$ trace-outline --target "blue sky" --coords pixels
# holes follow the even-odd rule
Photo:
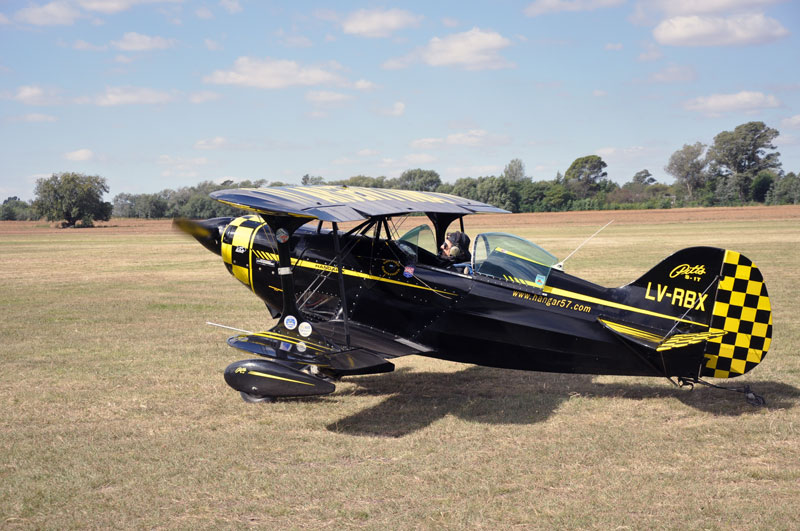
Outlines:
[[[717,133],[756,119],[782,132],[777,141],[785,171],[800,171],[800,3],[776,0],[555,0],[475,2],[261,2],[242,0],[58,0],[51,3],[0,1],[0,199],[13,195],[31,200],[36,179],[67,170],[107,177],[112,193],[146,193],[213,180],[265,179],[297,183],[305,173],[331,180],[360,175],[396,177],[408,168],[435,169],[445,181],[501,173],[510,159],[521,158],[533,179],[551,179],[579,157],[598,153],[608,164],[608,177],[623,184],[641,169],[649,169],[660,182],[673,181],[663,170],[671,154],[686,143],[711,143]]]

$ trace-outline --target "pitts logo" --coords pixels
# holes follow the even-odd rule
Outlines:
[[[709,294],[701,293],[694,291],[675,287],[671,292],[669,287],[658,283],[654,285],[648,281],[645,298],[649,300],[660,302],[666,298],[673,305],[695,310],[705,311],[704,302]]]
[[[688,264],[683,264],[675,267],[669,274],[669,278],[675,278],[681,276],[688,278],[701,276],[706,274],[706,270],[704,265],[695,265],[691,266]]]

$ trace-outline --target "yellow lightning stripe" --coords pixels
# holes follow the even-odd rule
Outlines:
[[[331,350],[323,345],[316,344],[304,340],[300,340],[296,338],[272,332],[260,332],[251,335],[257,336],[264,337],[271,339],[275,339],[288,342],[294,344],[301,342],[303,342],[310,348],[321,351]]]
[[[608,327],[617,332],[639,338],[650,342],[657,343],[662,340],[662,336],[642,330],[605,320],[601,319],[600,321],[607,325]]]
[[[438,293],[453,296],[457,295],[455,293],[436,289],[425,286],[417,285],[364,273],[349,269],[343,268],[343,274],[349,276],[366,279],[395,284],[407,287],[433,291]],[[328,265],[305,260],[299,260],[295,258],[291,258],[291,263],[300,267],[336,273],[338,270],[336,266]],[[261,251],[253,251],[260,258],[278,261],[278,255],[273,253],[268,253]]]
[[[507,250],[499,247],[495,247],[494,251],[509,255],[529,262],[549,268],[554,267],[551,265],[547,265],[529,258]]]
[[[314,384],[282,377],[256,371],[248,371],[248,374],[256,376],[284,381],[301,384],[303,385],[314,386]]]
[[[682,319],[676,317],[626,305],[589,296],[553,287],[545,286],[542,291],[550,294],[597,304],[609,307],[656,317],[705,327],[708,328],[707,324],[696,322],[690,320]]]

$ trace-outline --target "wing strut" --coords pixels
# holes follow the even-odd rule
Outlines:
[[[336,259],[338,278],[339,287],[341,299],[344,331],[346,340],[346,344],[349,349],[350,345],[350,339],[348,313],[348,308],[346,296],[346,292],[344,282],[342,260],[338,231],[338,222],[332,222],[332,231],[334,242],[334,248],[336,255]]]

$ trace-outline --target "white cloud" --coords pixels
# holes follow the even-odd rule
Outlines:
[[[786,127],[796,128],[800,128],[800,114],[798,114],[782,120],[781,124]]]
[[[157,160],[158,165],[166,167],[160,174],[165,177],[197,177],[199,168],[207,165],[210,161],[205,157],[197,157],[193,158],[175,157],[168,155],[160,155]]]
[[[607,51],[621,51],[623,48],[623,44],[621,43],[607,43],[603,48]]]
[[[168,3],[179,3],[183,0],[78,0],[78,4],[84,9],[105,14],[115,14],[129,9],[137,5],[145,4]]]
[[[389,37],[394,32],[409,27],[417,27],[423,18],[410,12],[398,9],[382,10],[369,10],[363,9],[354,12],[347,16],[342,23],[342,29],[344,33],[374,38]]]
[[[63,1],[55,1],[41,6],[35,5],[18,10],[15,14],[15,19],[21,22],[29,24],[42,26],[63,25],[72,25],[81,15],[80,11],[67,2]]]
[[[353,88],[357,90],[367,91],[376,89],[377,85],[370,81],[364,79],[360,79],[353,84]]]
[[[696,72],[692,67],[673,64],[671,64],[661,70],[653,73],[648,78],[648,80],[653,83],[669,83],[690,82],[696,80]]]
[[[0,25],[3,25],[10,24],[10,20],[8,18],[5,14],[0,13]]]
[[[459,20],[453,18],[447,17],[441,19],[441,21],[444,26],[447,27],[451,28],[456,27],[460,24]]]
[[[96,97],[92,102],[99,106],[111,106],[137,104],[162,104],[171,101],[173,98],[169,93],[148,88],[132,87],[107,87],[105,94]]]
[[[318,105],[326,105],[339,103],[351,99],[351,96],[345,94],[329,91],[310,91],[306,93],[306,100]]]
[[[782,2],[782,0],[669,0],[648,0],[647,6],[641,5],[642,8],[647,7],[655,9],[662,12],[668,16],[726,13],[748,11],[754,11],[765,6]]]
[[[216,100],[220,99],[221,96],[217,93],[210,91],[201,91],[199,92],[193,93],[189,96],[189,100],[191,103],[198,104]]]
[[[501,135],[491,134],[485,130],[479,129],[472,129],[465,132],[451,134],[443,138],[424,138],[412,141],[410,145],[415,149],[432,149],[444,146],[488,147],[508,144],[510,140],[507,136]]]
[[[121,41],[112,41],[111,43],[115,48],[126,51],[147,51],[163,49],[167,49],[173,47],[176,41],[173,39],[167,39],[162,37],[145,35],[134,32],[126,32]]]
[[[361,157],[369,157],[377,155],[379,153],[375,150],[374,150],[366,148],[358,151],[356,154]]]
[[[117,54],[114,59],[114,62],[122,64],[129,64],[133,62],[133,58],[130,58],[132,57],[121,54]]]
[[[598,9],[618,6],[625,2],[625,0],[535,0],[524,9],[525,14],[530,17],[559,12],[573,12],[590,11]]]
[[[608,94],[608,92],[604,90],[598,89],[596,89],[592,91],[592,95],[595,97],[606,97]]]
[[[744,91],[734,94],[715,94],[705,97],[700,97],[687,101],[683,106],[688,110],[701,112],[705,114],[715,116],[727,112],[751,112],[768,108],[774,108],[780,106],[780,102],[775,96],[753,91]]]
[[[206,139],[200,140],[195,143],[194,148],[200,150],[214,150],[223,148],[228,145],[228,141],[224,137],[218,136],[211,139]]]
[[[53,89],[45,89],[37,85],[28,85],[18,87],[16,94],[11,99],[27,105],[51,105],[59,103],[61,101]]]
[[[96,155],[89,149],[83,148],[85,149],[79,149],[75,151],[64,153],[64,159],[72,161],[87,161],[92,160]]]
[[[515,65],[499,55],[499,51],[509,46],[512,42],[498,33],[490,31],[483,31],[476,27],[468,31],[447,36],[443,38],[433,37],[426,46],[413,52],[407,56],[388,60],[382,66],[386,69],[395,69],[404,68],[419,60],[431,66],[454,66],[463,68],[467,70],[476,70],[510,68]]]
[[[400,101],[396,101],[390,108],[382,110],[380,113],[389,116],[394,116],[398,117],[403,115],[405,111],[405,103]]]
[[[102,51],[107,50],[108,47],[105,45],[95,45],[85,41],[81,40],[76,40],[73,44],[72,48],[76,50],[85,51]]]
[[[263,60],[249,57],[239,57],[235,62],[232,70],[217,70],[203,79],[207,83],[245,86],[269,89],[278,89],[293,86],[309,86],[327,83],[336,83],[341,82],[339,76],[321,67],[302,67],[293,61],[285,60],[276,60],[268,58]]]
[[[242,8],[238,0],[221,0],[218,4],[222,7],[227,11],[232,14],[238,13],[242,11]]]
[[[677,46],[720,46],[760,44],[776,40],[789,34],[788,30],[775,19],[767,17],[763,13],[734,15],[729,17],[714,17],[693,15],[689,16],[678,16],[663,21],[654,28],[653,33],[655,40],[662,44]]]
[[[195,10],[195,16],[200,19],[209,20],[214,18],[212,11],[208,8],[203,6]]]

